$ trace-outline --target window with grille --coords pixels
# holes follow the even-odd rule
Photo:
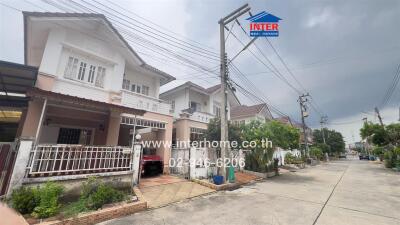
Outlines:
[[[81,62],[80,65],[78,76],[78,80],[82,80],[83,82],[85,74],[86,70],[86,65],[88,65],[84,62]]]
[[[79,129],[64,128],[60,128],[58,137],[57,144],[79,144],[81,130]]]
[[[131,85],[131,90],[132,92],[136,92],[136,85],[134,84]]]
[[[141,93],[141,86],[139,85],[136,86],[136,91],[137,93]]]

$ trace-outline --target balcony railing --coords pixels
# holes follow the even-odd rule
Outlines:
[[[34,177],[39,175],[44,176],[50,176],[83,173],[98,173],[118,171],[129,171],[131,167],[130,163],[131,159],[131,149],[125,147],[115,146],[111,147],[101,146],[66,145],[37,145],[31,153],[31,159],[28,165],[29,170],[28,175],[30,177]]]
[[[198,112],[196,111],[192,113],[189,117],[190,119],[200,122],[209,123],[211,119],[215,118],[215,116],[211,114],[203,112]]]
[[[152,97],[139,94],[130,91],[122,90],[122,105],[129,107],[131,107],[141,109],[152,112],[169,115],[170,113],[171,105],[159,99]]]

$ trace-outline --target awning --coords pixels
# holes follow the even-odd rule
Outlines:
[[[26,91],[34,86],[37,78],[38,68],[10,62],[0,61],[0,107],[23,107],[27,106],[28,99],[26,96]]]
[[[49,101],[62,104],[66,104],[77,105],[82,108],[87,108],[98,109],[104,111],[116,111],[122,113],[126,113],[136,115],[143,115],[146,111],[144,110],[132,108],[120,105],[97,101],[78,97],[49,91],[44,90],[37,88],[32,88],[27,91],[27,97],[46,99]]]

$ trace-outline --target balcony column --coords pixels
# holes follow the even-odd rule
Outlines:
[[[121,116],[120,112],[111,111],[109,117],[107,126],[107,130],[106,145],[113,146],[119,145],[118,144],[118,140],[120,128]]]

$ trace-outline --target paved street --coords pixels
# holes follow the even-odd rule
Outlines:
[[[356,159],[337,161],[298,171],[289,173],[244,187],[234,191],[220,192],[180,202],[164,207],[135,214],[131,216],[109,221],[102,224],[249,224],[304,224],[308,225],[317,224],[358,224],[363,225],[400,224],[400,175],[396,174],[389,170],[383,168],[382,165]]]

